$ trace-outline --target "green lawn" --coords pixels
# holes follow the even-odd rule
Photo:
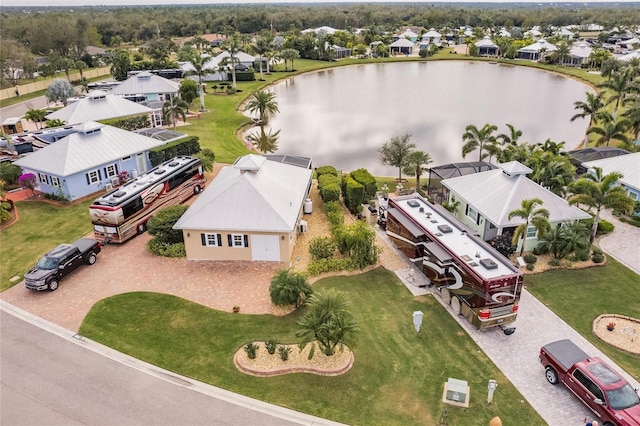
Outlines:
[[[92,200],[68,206],[60,207],[48,203],[32,201],[16,203],[20,220],[0,232],[0,256],[2,263],[0,278],[0,292],[20,282],[20,280],[11,282],[10,278],[14,276],[22,276],[42,255],[60,243],[69,243],[91,231],[92,227],[89,217],[88,208]]]
[[[562,270],[550,271],[535,275],[527,275],[526,280],[529,291],[581,334],[589,340],[636,379],[640,380],[640,357],[616,349],[597,338],[592,332],[592,321],[601,314],[620,314],[640,319],[640,276],[609,257],[606,267],[597,267],[579,270]]]
[[[470,409],[447,406],[449,425],[486,425],[493,416],[500,415],[505,424],[540,425],[544,422],[513,386],[437,301],[429,296],[414,298],[392,272],[379,268],[359,276],[326,278],[313,285],[316,292],[333,287],[344,293],[361,328],[357,344],[352,348],[355,354],[355,364],[348,373],[335,377],[324,377],[308,374],[296,374],[265,378],[247,376],[237,371],[231,360],[235,351],[249,341],[275,339],[282,343],[294,343],[298,312],[282,317],[222,313],[169,295],[145,293],[129,293],[103,300],[93,307],[80,328],[81,334],[108,346],[169,370],[239,393],[321,417],[349,424],[420,425],[437,423],[446,404],[440,403],[444,382],[450,377],[467,380],[471,388]],[[486,403],[487,382],[492,378],[497,379],[499,386],[492,407]],[[416,310],[424,311],[424,325],[418,335],[413,328],[412,312]]]

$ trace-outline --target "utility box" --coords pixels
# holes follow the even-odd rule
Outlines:
[[[9,135],[10,134],[23,133],[24,131],[23,125],[20,117],[10,117],[5,120],[2,124],[2,130],[5,134]]]
[[[447,382],[445,383],[443,399],[442,402],[449,404],[468,408],[469,404],[469,395],[470,389],[467,381],[457,379],[453,378],[449,378]]]

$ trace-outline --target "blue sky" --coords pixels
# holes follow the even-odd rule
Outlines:
[[[33,0],[26,2],[23,0],[2,0],[0,3],[3,6],[70,6],[96,5],[120,5],[122,6],[133,5],[188,4],[245,4],[268,3],[315,3],[318,1],[300,0],[284,0],[272,1],[248,0],[145,0],[40,0]],[[548,4],[585,3],[584,0],[566,0],[562,1],[542,0],[535,1],[525,0],[516,0],[508,1],[494,0],[495,3],[543,3]],[[412,0],[367,0],[366,3],[379,2],[404,2]],[[637,2],[637,0],[619,0],[614,2],[606,1],[613,6],[617,3],[630,3]],[[468,0],[467,3],[487,2],[487,0]],[[357,3],[363,1],[353,0],[342,0],[342,2],[351,3]],[[440,0],[428,0],[424,3],[438,3],[443,2]]]

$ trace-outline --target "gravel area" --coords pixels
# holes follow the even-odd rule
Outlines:
[[[640,320],[633,318],[619,315],[605,314],[597,317],[593,323],[593,332],[598,337],[604,341],[616,347],[633,354],[640,355]],[[607,325],[613,322],[615,325],[613,331],[607,330]]]

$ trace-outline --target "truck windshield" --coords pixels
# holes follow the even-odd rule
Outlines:
[[[46,257],[42,257],[38,262],[36,266],[38,269],[42,269],[49,270],[57,268],[58,264],[57,260],[54,258]]]
[[[609,401],[610,407],[615,410],[621,410],[629,408],[636,405],[640,404],[640,399],[637,394],[631,386],[631,385],[627,383],[624,386],[617,389],[609,390],[605,392]]]

